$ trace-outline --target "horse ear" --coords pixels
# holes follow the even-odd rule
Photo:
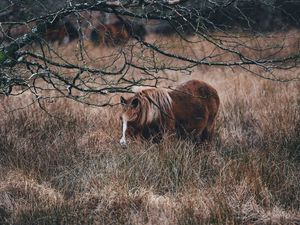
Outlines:
[[[138,98],[134,98],[131,103],[132,107],[135,108],[138,106],[139,102]]]
[[[120,98],[120,102],[122,106],[126,105],[127,101],[126,100],[122,95]]]

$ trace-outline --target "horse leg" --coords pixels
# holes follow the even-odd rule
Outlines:
[[[211,142],[214,135],[215,129],[215,121],[212,121],[214,122],[208,124],[205,128],[202,133],[201,139],[204,141],[206,141]]]
[[[206,140],[207,140],[207,138],[209,134],[208,135],[207,124],[207,120],[203,119],[198,125],[196,140],[197,144],[199,141],[200,143]]]

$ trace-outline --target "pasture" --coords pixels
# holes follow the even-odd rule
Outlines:
[[[0,96],[0,224],[175,224],[300,224],[300,218],[300,85],[299,81],[279,82],[263,79],[236,68],[212,67],[200,67],[194,69],[191,75],[172,72],[164,74],[175,81],[161,81],[160,86],[176,85],[184,81],[195,79],[203,80],[213,86],[218,92],[221,103],[216,125],[215,137],[211,144],[196,146],[188,141],[165,137],[159,145],[149,142],[131,141],[126,149],[122,148],[118,142],[121,136],[120,105],[102,108],[88,106],[67,99],[49,100],[47,104],[47,111],[55,116],[49,116],[35,104],[16,110],[14,108],[26,106],[33,96],[9,97]],[[65,57],[73,57],[76,43],[72,43],[63,49]],[[111,49],[89,48],[90,56],[108,53]],[[210,44],[201,42],[195,51],[206,51]],[[283,72],[292,76],[300,73],[299,68]],[[115,94],[111,96],[114,102],[119,102],[119,95]]]

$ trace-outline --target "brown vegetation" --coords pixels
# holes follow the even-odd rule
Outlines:
[[[121,126],[119,119],[120,106],[109,108],[93,108],[65,99],[51,99],[44,103],[52,118],[36,105],[31,105],[20,110],[12,110],[28,105],[31,101],[32,96],[0,97],[0,223],[5,224],[170,224],[298,224],[300,220],[299,206],[300,198],[300,112],[300,83],[295,81],[285,83],[270,81],[254,77],[239,69],[210,68],[199,68],[190,76],[172,73],[167,75],[179,83],[191,79],[200,79],[209,83],[218,91],[221,101],[220,113],[216,126],[216,138],[211,145],[196,146],[188,141],[164,139],[159,145],[146,142],[132,142],[126,150],[119,145]],[[206,43],[200,43],[191,54],[209,50]],[[299,68],[284,73],[293,76],[300,73]],[[120,96],[112,96],[116,103]],[[69,45],[64,51],[71,51]],[[96,50],[89,55],[97,55]],[[162,87],[170,83],[161,83]],[[185,48],[181,51],[189,51]]]

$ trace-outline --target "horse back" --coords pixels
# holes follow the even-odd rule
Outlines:
[[[173,92],[180,96],[186,100],[188,99],[188,102],[197,102],[201,104],[202,105],[207,105],[207,107],[218,108],[216,109],[217,111],[220,103],[220,100],[217,91],[210,85],[203,81],[197,80],[190,80],[185,83],[178,86]]]

